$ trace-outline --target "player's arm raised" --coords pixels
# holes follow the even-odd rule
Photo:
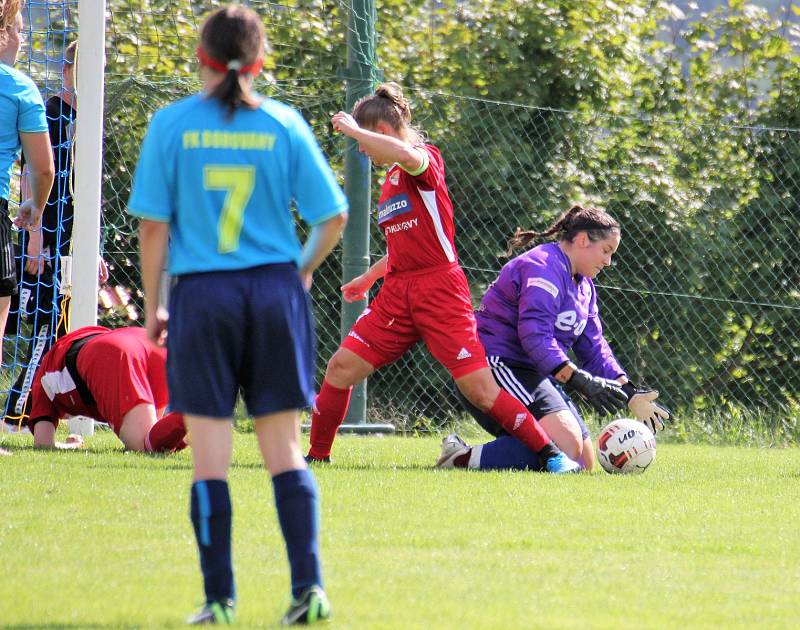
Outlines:
[[[382,129],[385,125],[388,130],[386,123],[378,122],[378,129],[373,131],[359,126],[355,120],[350,114],[340,111],[331,118],[334,129],[355,140],[378,164],[387,165],[397,163],[406,171],[413,174],[418,174],[424,171],[427,166],[429,157],[426,151],[396,137],[389,135]]]
[[[292,144],[295,176],[290,184],[292,195],[300,215],[312,228],[300,254],[298,271],[307,290],[311,287],[312,274],[318,267],[340,239],[348,218],[348,204],[327,161],[323,155],[307,122],[298,113]]]

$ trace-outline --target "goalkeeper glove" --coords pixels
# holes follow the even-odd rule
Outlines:
[[[665,428],[664,422],[670,419],[671,413],[667,408],[655,402],[659,395],[659,391],[653,390],[639,389],[629,381],[622,386],[622,390],[628,395],[628,407],[637,419],[643,423],[655,433]]]
[[[612,380],[592,375],[582,369],[575,369],[566,384],[581,393],[600,414],[609,414],[621,409],[627,404],[628,398],[618,383]]]

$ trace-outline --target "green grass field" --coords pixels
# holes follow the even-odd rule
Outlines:
[[[327,589],[335,610],[329,628],[799,628],[800,618],[800,450],[660,445],[657,460],[643,476],[615,478],[602,472],[560,478],[537,473],[489,473],[433,470],[441,436],[368,438],[343,436],[337,441],[334,465],[315,470],[322,493],[322,548]],[[125,452],[107,432],[89,439],[86,450],[78,452],[33,452],[25,437],[3,437],[0,442],[15,453],[0,459],[3,486],[0,518],[0,628],[43,628],[178,627],[203,597],[188,509],[190,454],[159,458]],[[271,486],[259,462],[254,436],[237,433],[231,483],[234,506],[234,548],[241,627],[274,627],[288,602],[288,569],[273,507]]]

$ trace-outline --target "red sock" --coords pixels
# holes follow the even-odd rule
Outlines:
[[[550,443],[551,439],[532,415],[517,399],[501,388],[498,396],[493,406],[487,413],[495,420],[510,434],[524,443],[528,448],[537,453]]]
[[[180,450],[186,447],[184,439],[186,435],[186,428],[182,414],[177,412],[171,412],[166,414],[152,426],[148,434],[145,439],[145,450],[149,452],[171,452]]]
[[[321,459],[329,456],[336,433],[343,421],[348,409],[352,388],[341,389],[333,386],[324,380],[319,393],[316,398],[313,409],[311,426],[309,455],[314,458]]]

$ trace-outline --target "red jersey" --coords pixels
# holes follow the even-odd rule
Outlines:
[[[417,176],[413,176],[396,164],[389,169],[382,185],[377,211],[378,223],[386,238],[388,259],[387,273],[412,271],[456,263],[457,257],[454,239],[455,232],[453,216],[453,208],[446,185],[444,164],[439,148],[428,144],[417,147],[426,151],[430,161],[425,171]]]
[[[168,403],[166,380],[166,350],[151,345],[143,328],[122,328],[113,330],[95,326],[81,328],[59,339],[45,355],[35,375],[31,391],[31,422],[42,419],[49,420],[57,426],[60,419],[66,416],[81,415],[108,422],[118,434],[125,414],[137,404],[150,403],[161,409]],[[81,347],[77,362],[78,371],[95,399],[94,406],[84,403],[66,366],[66,355],[74,342],[92,335],[99,335]]]

